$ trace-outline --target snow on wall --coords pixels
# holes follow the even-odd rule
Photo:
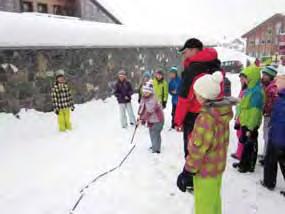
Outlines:
[[[205,44],[213,44],[216,42],[207,36],[203,37],[198,32],[190,32],[189,35],[181,35],[161,32],[162,33],[143,32],[139,30],[131,29],[125,26],[95,22],[85,21],[75,18],[63,17],[45,14],[27,13],[16,13],[0,12],[0,48],[27,47],[63,47],[67,46],[76,47],[115,47],[119,46],[124,47],[141,47],[145,46],[149,47],[180,46],[184,43],[187,38],[197,36],[203,40]]]

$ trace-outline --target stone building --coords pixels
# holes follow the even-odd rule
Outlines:
[[[245,38],[247,40],[246,49],[246,53],[250,56],[258,58],[266,57],[270,57],[278,54],[279,48],[279,37],[284,31],[285,33],[285,15],[281,14],[276,14],[271,17],[248,32],[241,37]]]
[[[78,17],[87,20],[91,20],[100,22],[109,23],[121,24],[122,23],[97,0],[0,0],[0,10],[4,11],[15,12],[33,12],[46,13],[58,15]]]

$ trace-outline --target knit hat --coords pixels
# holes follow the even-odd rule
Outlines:
[[[176,66],[172,66],[169,70],[170,73],[177,73],[178,71],[178,70]]]
[[[56,77],[64,76],[64,70],[60,69],[61,70],[57,70],[56,73],[55,71]]]
[[[221,91],[221,83],[223,80],[223,76],[221,72],[219,71],[212,74],[213,75],[207,74],[205,75],[196,80],[195,84],[194,85],[194,89],[196,93],[205,99],[210,100],[214,100],[220,95]]]
[[[154,92],[153,83],[151,79],[150,81],[149,81],[144,84],[142,89],[143,93],[148,93],[153,94]]]
[[[163,75],[163,71],[162,70],[158,70],[154,73],[157,74],[164,76]]]
[[[151,78],[151,72],[150,71],[146,71],[143,73],[143,77],[146,78]]]
[[[185,43],[183,47],[178,51],[181,53],[182,53],[186,50],[184,49],[196,48],[200,50],[204,49],[203,48],[203,43],[199,40],[195,38],[190,38],[192,39],[188,39]]]
[[[126,71],[122,70],[121,69],[118,73],[119,76],[126,76]]]
[[[263,74],[266,74],[274,78],[276,77],[274,76],[276,76],[278,72],[277,69],[273,66],[267,66],[265,67],[261,70]]]

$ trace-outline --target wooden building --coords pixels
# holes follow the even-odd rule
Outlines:
[[[122,24],[106,7],[97,0],[0,0],[0,10],[4,11],[15,12],[31,12],[46,13],[65,16],[69,16],[78,17],[87,20],[91,20],[101,22],[109,23]]]
[[[246,53],[250,56],[258,58],[267,57],[271,57],[277,55],[278,55],[279,49],[279,37],[284,31],[285,33],[285,15],[279,13],[274,15],[248,32],[242,36],[242,37],[246,39],[247,43],[246,44]]]

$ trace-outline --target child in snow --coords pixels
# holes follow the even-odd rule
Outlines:
[[[139,87],[138,92],[138,102],[139,104],[143,95],[143,91],[142,88],[143,90],[143,85],[151,79],[151,72],[149,71],[145,71],[143,75],[143,79],[142,82]]]
[[[174,66],[170,68],[169,73],[170,79],[171,79],[169,83],[169,94],[171,94],[172,98],[172,114],[171,112],[172,117],[172,121],[171,128],[174,129],[175,127],[175,121],[174,123],[176,108],[178,102],[178,98],[179,90],[181,84],[181,80],[178,75],[178,71],[177,67]]]
[[[243,145],[239,140],[241,136],[241,129],[239,117],[238,115],[239,115],[240,110],[237,106],[236,111],[236,113],[234,129],[236,130],[236,134],[238,139],[238,145],[237,149],[235,153],[231,154],[231,157],[235,159],[241,160],[242,155],[243,151]],[[246,81],[246,77],[245,79],[244,75],[240,75],[241,90],[238,98],[241,100],[243,98],[245,91],[246,87],[247,89]]]
[[[153,81],[154,92],[157,99],[162,106],[164,110],[165,109],[167,104],[168,98],[168,84],[166,80],[164,80],[163,72],[159,70],[155,72],[155,77]]]
[[[199,78],[194,84],[194,90],[199,103],[202,105],[202,109],[195,122],[194,128],[188,146],[189,152],[183,172],[178,176],[177,183],[178,188],[182,191],[185,192],[188,186],[191,185],[191,177],[194,176],[194,188],[195,214],[222,214],[222,206],[220,193],[222,182],[222,176],[226,166],[227,153],[229,141],[229,123],[233,116],[232,105],[236,104],[237,100],[230,97],[222,98],[218,98],[221,91],[220,85],[223,80],[223,76],[221,72],[216,72],[213,74],[207,74]]]
[[[278,96],[275,101],[272,108],[272,112],[270,124],[269,139],[267,147],[264,165],[264,177],[261,183],[263,186],[271,190],[275,188],[276,184],[276,180],[278,168],[278,162],[285,181],[285,140],[284,142],[285,136],[285,80],[285,76],[283,75],[276,78],[276,83],[278,91]]]
[[[253,65],[246,68],[242,71],[241,75],[244,76],[247,87],[245,90],[244,95],[238,107],[239,109],[238,116],[240,121],[241,131],[240,143],[244,144],[244,147],[240,163],[234,163],[232,167],[238,168],[240,173],[254,172],[257,159],[258,147],[258,130],[261,124],[264,102],[265,101],[264,92],[260,80],[261,82],[260,68]]]
[[[66,84],[64,76],[64,71],[60,70],[56,72],[56,81],[52,89],[51,93],[54,111],[58,116],[58,120],[59,130],[62,132],[73,129],[70,120],[70,110],[73,111],[74,109],[74,105],[72,97],[71,92],[68,85]]]
[[[131,84],[127,79],[126,73],[124,70],[120,70],[118,74],[118,80],[115,86],[115,90],[114,93],[116,97],[119,104],[120,112],[121,124],[122,128],[127,128],[128,124],[127,122],[126,111],[127,111],[129,117],[130,123],[130,125],[134,125],[136,122],[135,116],[133,110],[131,102],[131,97],[133,93],[133,90]]]
[[[269,127],[271,115],[272,107],[275,100],[277,96],[277,86],[276,86],[274,78],[276,77],[277,73],[277,69],[273,66],[266,66],[261,71],[263,75],[262,78],[262,82],[265,93],[265,103],[263,113],[264,118],[263,123],[263,130],[264,146],[262,160],[261,158],[260,162],[263,166],[264,162],[264,158],[266,153],[268,142],[268,135],[270,127]]]
[[[144,124],[145,123],[147,123],[149,130],[152,147],[151,148],[153,153],[160,153],[161,149],[161,132],[163,128],[164,122],[164,116],[163,111],[161,106],[156,99],[154,95],[154,92],[153,85],[152,81],[148,81],[143,87],[143,95],[139,108],[139,117],[138,121],[140,121]]]

